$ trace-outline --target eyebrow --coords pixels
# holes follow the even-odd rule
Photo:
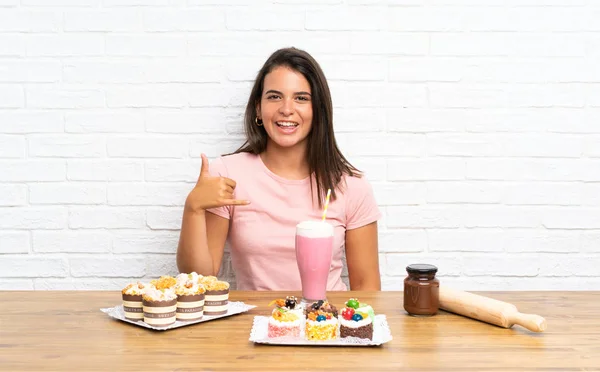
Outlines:
[[[279,91],[275,90],[269,90],[264,93],[265,94],[273,93],[277,94],[282,95],[284,94]],[[294,95],[306,95],[310,96],[312,95],[308,92],[302,91],[298,92],[295,92]]]

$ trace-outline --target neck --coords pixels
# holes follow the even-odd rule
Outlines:
[[[268,141],[266,150],[262,153],[260,155],[263,162],[271,171],[279,176],[289,179],[296,180],[303,179],[309,176],[309,169],[308,162],[306,158],[306,146],[295,146],[291,148],[282,148]]]

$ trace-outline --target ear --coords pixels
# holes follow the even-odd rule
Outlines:
[[[256,106],[255,111],[256,109],[256,115],[258,119],[262,119],[261,116],[261,110],[260,103],[257,103]]]

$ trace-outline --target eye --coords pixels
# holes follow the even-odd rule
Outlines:
[[[280,97],[279,95],[275,94],[270,94],[265,97],[269,100],[279,99]]]
[[[303,96],[298,96],[297,99],[301,101],[310,101],[310,97],[305,95],[301,95]]]

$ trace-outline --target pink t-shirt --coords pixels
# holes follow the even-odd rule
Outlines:
[[[209,209],[208,211],[230,220],[230,225],[228,238],[231,249],[232,266],[235,272],[238,290],[301,290],[301,283],[295,255],[295,228],[298,223],[305,220],[321,220],[322,211],[317,204],[312,202],[309,177],[303,180],[289,180],[276,175],[267,168],[259,156],[247,152],[221,157],[210,163],[210,175],[227,177],[236,181],[235,198],[250,200],[251,204],[243,206],[231,206]],[[347,185],[328,206],[327,219],[334,227],[334,244],[332,262],[328,279],[328,290],[347,290],[341,278],[343,266],[342,261],[346,230],[354,229],[378,220],[381,216],[370,185],[366,178],[344,177]]]

